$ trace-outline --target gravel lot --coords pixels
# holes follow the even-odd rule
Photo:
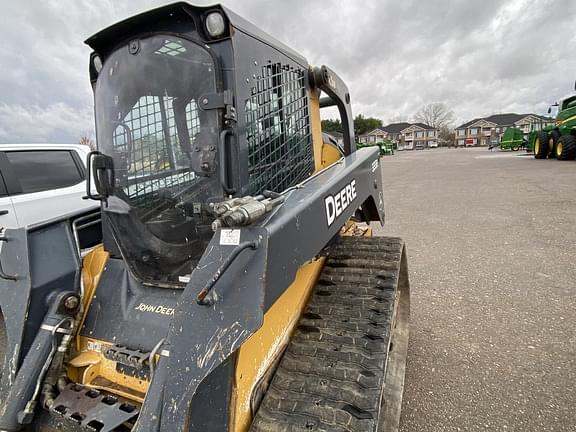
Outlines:
[[[407,242],[412,290],[411,332],[401,431],[576,431],[576,294],[576,162],[539,161],[514,153],[489,152],[485,149],[439,150],[402,152],[382,160],[386,195],[387,221],[383,234],[402,236]]]
[[[403,152],[382,159],[387,217],[383,234],[401,236],[406,240],[412,289],[411,331],[401,431],[575,431],[576,425],[576,163],[534,159],[517,153],[490,152],[485,149],[438,150]]]

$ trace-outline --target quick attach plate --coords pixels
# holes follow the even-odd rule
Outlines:
[[[71,382],[60,394],[55,400],[50,412],[53,421],[59,418],[76,425],[75,430],[106,432],[113,431],[125,423],[136,418],[139,413],[139,409],[136,405],[123,401],[112,395],[106,395],[97,390],[91,389]]]
[[[139,350],[135,350],[119,345],[114,345],[104,350],[103,353],[104,357],[115,362],[116,362],[116,371],[125,375],[134,377],[143,380],[149,380],[150,372],[149,363],[148,365],[150,353]]]

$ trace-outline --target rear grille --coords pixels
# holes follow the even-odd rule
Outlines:
[[[262,75],[256,78],[255,84],[251,91],[251,97],[246,101],[245,108],[246,115],[249,168],[249,179],[248,192],[253,194],[268,190],[279,192],[304,180],[312,173],[314,165],[311,138],[309,113],[304,71],[287,65],[276,63],[262,67]]]

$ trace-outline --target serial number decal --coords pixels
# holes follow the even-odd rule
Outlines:
[[[149,305],[144,303],[140,303],[139,305],[134,308],[134,309],[138,311],[154,313],[173,316],[174,314],[174,308],[162,306],[163,305]]]
[[[327,196],[325,199],[325,207],[328,226],[331,226],[333,223],[354,200],[357,196],[355,178],[351,182],[344,187],[336,194]]]

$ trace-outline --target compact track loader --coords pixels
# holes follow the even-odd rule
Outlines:
[[[199,7],[178,3],[143,13],[107,28],[86,40],[92,50],[89,70],[94,93],[98,150],[89,155],[87,197],[101,201],[101,211],[94,214],[78,214],[19,230],[7,230],[1,235],[0,301],[6,328],[5,353],[0,388],[0,430],[5,431],[367,431],[395,431],[399,423],[408,335],[409,291],[405,247],[399,238],[373,237],[370,222],[384,222],[384,200],[378,148],[355,149],[349,89],[329,67],[313,67],[301,56],[222,6]],[[337,106],[344,129],[343,148],[322,138],[320,107]],[[95,228],[101,224],[102,243]]]

